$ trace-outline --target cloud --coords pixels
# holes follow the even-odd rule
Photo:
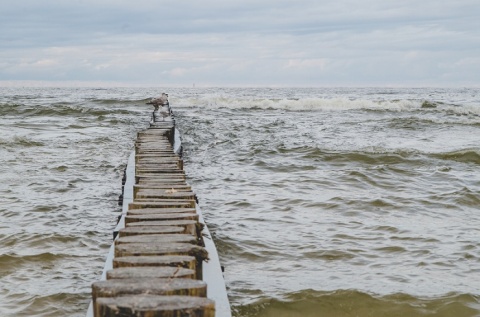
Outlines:
[[[458,85],[479,83],[478,67],[480,23],[478,17],[480,8],[475,0],[462,0],[446,3],[429,0],[420,2],[411,0],[395,1],[365,0],[361,2],[350,0],[326,1],[303,0],[297,1],[276,0],[254,1],[170,1],[81,0],[71,1],[49,0],[19,0],[0,6],[0,80],[116,81],[151,84],[164,83],[191,85],[193,81],[199,85],[203,82],[216,85],[384,85],[388,83],[403,85]]]

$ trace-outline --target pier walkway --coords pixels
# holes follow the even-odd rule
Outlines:
[[[86,317],[134,316],[141,317],[179,316],[230,317],[231,313],[221,268],[216,249],[202,216],[191,187],[187,184],[181,156],[181,145],[173,116],[168,103],[155,108],[149,128],[138,133],[134,152],[131,156],[127,167],[123,193],[123,214],[114,232],[114,242],[109,253],[101,280],[92,284],[92,301]]]

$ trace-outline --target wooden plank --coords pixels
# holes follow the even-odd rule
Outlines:
[[[145,226],[141,227],[128,227],[118,230],[118,237],[122,237],[134,235],[158,234],[170,234],[179,233],[183,234],[187,233],[187,228],[179,226]]]
[[[178,267],[172,267],[166,266],[164,267],[132,267],[118,268],[111,270],[107,271],[107,280],[114,279],[132,279],[139,278],[137,279],[148,278],[165,278],[169,279],[174,278],[183,278],[194,279],[196,278],[196,274],[195,270]]]
[[[131,209],[127,211],[128,215],[153,214],[166,213],[195,213],[197,209],[191,208],[140,208],[138,209]]]
[[[185,243],[173,243],[166,245],[156,244],[129,243],[123,244],[115,245],[115,257],[132,256],[149,256],[172,255],[187,255],[194,256],[197,260],[198,265],[203,261],[208,259],[208,254],[205,248],[196,245]]]
[[[142,243],[147,244],[154,243],[158,244],[179,243],[185,243],[198,244],[198,238],[192,235],[188,234],[154,234],[150,235],[137,235],[121,237],[115,240],[115,244],[134,243]]]
[[[152,179],[146,178],[137,178],[135,184],[143,186],[152,186],[152,188],[154,188],[158,186],[167,186],[167,187],[176,185],[183,186],[186,184],[185,179],[177,178],[167,178],[163,179],[159,178]]]
[[[182,192],[190,192],[194,193],[191,190],[191,186],[183,184],[174,184],[170,186],[167,184],[144,185],[138,185],[140,184],[133,186],[133,196],[136,196],[139,191],[146,191],[146,193],[153,191],[157,191],[158,190],[162,192],[168,191],[173,192],[173,191]]]
[[[136,171],[136,176],[139,177],[164,177],[166,176],[160,174],[172,174],[172,176],[178,177],[178,174],[185,176],[185,172],[177,167],[178,166],[172,166],[171,168],[163,167],[159,166],[161,167],[155,168],[138,168]],[[185,179],[185,177],[182,178]]]
[[[129,210],[133,209],[156,208],[194,208],[195,204],[195,200],[175,200],[165,199],[163,200],[149,200],[143,201],[141,200],[137,200],[129,204]]]
[[[157,182],[160,183],[169,183],[167,182],[176,183],[182,183],[182,184],[186,182],[186,178],[184,172],[180,173],[172,173],[154,174],[140,173],[142,174],[135,175],[136,183],[137,184],[139,184],[143,182],[144,184]]]
[[[191,234],[198,237],[202,228],[200,222],[193,220],[164,220],[162,221],[142,221],[126,223],[126,229],[133,227],[160,227],[164,226],[173,227],[171,226],[178,227],[184,227],[184,233]]]
[[[113,259],[113,268],[126,267],[161,267],[163,266],[180,267],[188,268],[194,270],[196,269],[197,263],[195,257],[186,255],[164,255],[162,256],[130,256],[118,257]]]
[[[130,223],[148,221],[156,221],[177,220],[193,220],[198,223],[198,214],[194,213],[173,213],[169,214],[165,213],[159,214],[136,215],[127,215],[125,218],[125,222],[128,226]]]
[[[157,189],[145,190],[135,191],[135,198],[140,199],[183,199],[194,200],[196,195],[192,192],[186,191],[180,191],[173,189],[167,189],[161,190]]]
[[[95,317],[101,316],[108,317],[126,316],[147,317],[215,317],[215,305],[213,301],[206,298],[182,296],[170,296],[138,295],[136,296],[126,296],[110,298],[98,298],[97,303]]]
[[[132,278],[130,279],[112,279],[104,281],[100,281],[92,283],[92,297],[95,307],[95,302],[98,297],[115,297],[125,295],[139,295],[143,294],[162,295],[184,295],[202,297],[206,297],[206,283],[202,281],[190,279],[146,278]]]

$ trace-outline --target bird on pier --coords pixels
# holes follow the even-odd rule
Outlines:
[[[149,102],[146,104],[152,104],[154,107],[156,112],[157,111],[158,111],[160,106],[162,106],[169,105],[168,98],[168,94],[162,93],[162,94],[160,97],[154,98]]]

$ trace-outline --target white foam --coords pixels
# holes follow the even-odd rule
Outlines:
[[[223,96],[213,96],[211,95],[198,98],[181,99],[172,101],[178,107],[200,107],[210,109],[267,109],[297,111],[337,111],[361,109],[372,110],[407,111],[421,108],[422,101],[416,100],[408,100],[382,101],[363,99],[333,98],[312,98],[290,99],[269,99],[247,98],[235,98]]]

